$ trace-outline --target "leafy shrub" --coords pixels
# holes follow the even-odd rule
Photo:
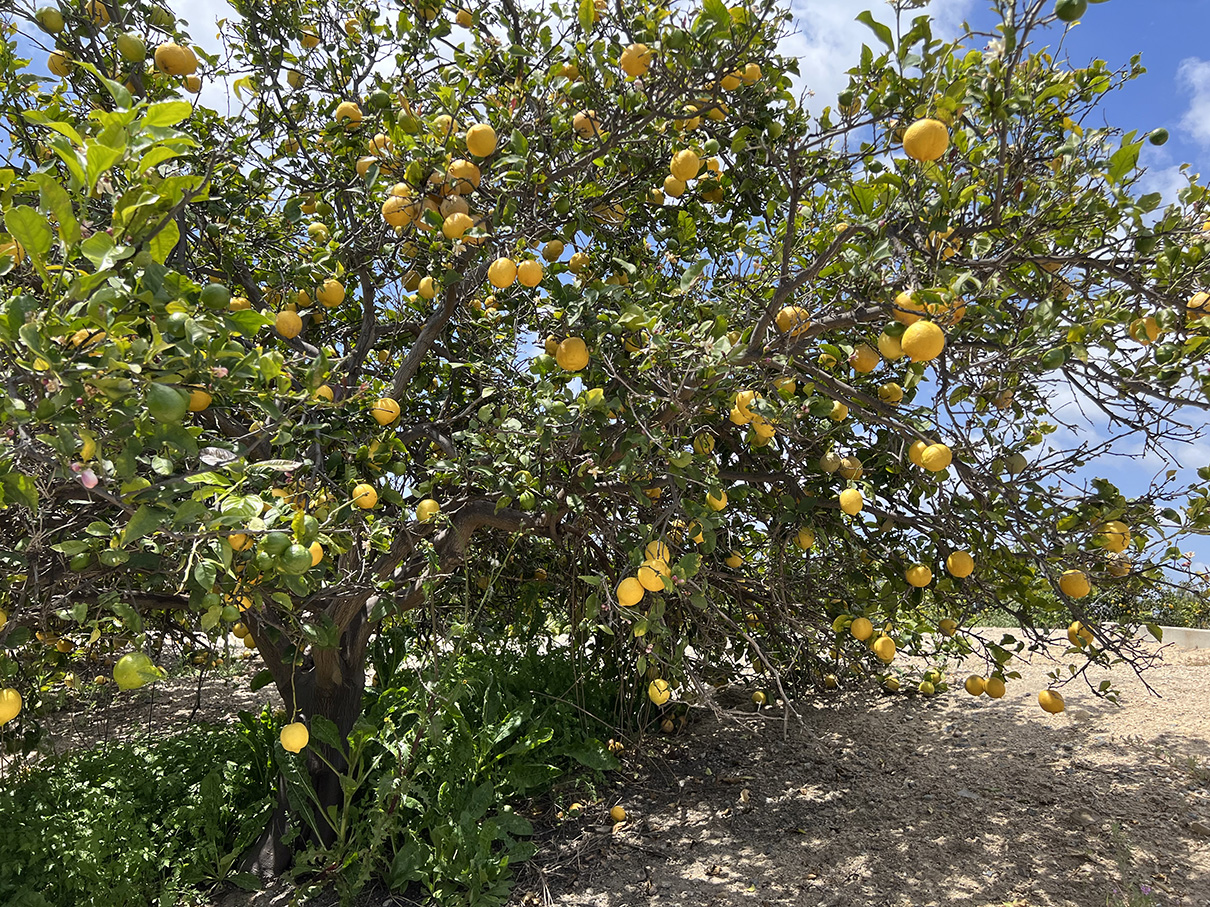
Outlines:
[[[267,786],[248,780],[246,747],[237,733],[196,727],[177,737],[137,744],[114,744],[68,755],[15,777],[0,792],[0,903],[20,907],[83,907],[87,905],[170,905],[194,902],[193,887],[232,876],[233,863],[263,827],[270,803]]]

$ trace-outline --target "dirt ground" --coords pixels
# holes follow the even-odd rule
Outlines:
[[[707,907],[795,905],[838,907],[1030,907],[1116,905],[1210,907],[1210,651],[1166,647],[1160,665],[1146,675],[1158,698],[1124,667],[1112,672],[1121,706],[1097,698],[1077,683],[1064,688],[1068,711],[1054,717],[1039,710],[1036,697],[1054,663],[1040,656],[1011,666],[1023,674],[998,702],[957,691],[934,697],[887,695],[868,689],[821,694],[797,703],[804,720],[787,724],[777,703],[757,711],[744,688],[721,694],[722,715],[698,708],[676,734],[649,739],[623,756],[624,770],[577,816],[538,822],[539,856],[519,869],[512,905],[519,907]],[[268,688],[252,694],[246,683],[252,667],[233,676],[206,675],[199,698],[196,683],[160,683],[155,691],[53,716],[50,738],[56,751],[194,720],[221,722],[275,700]],[[288,904],[293,893],[278,886],[254,896],[232,891],[217,898],[222,907]],[[367,893],[363,905],[415,904],[387,893]],[[614,827],[606,814],[615,803],[625,806],[629,820]],[[955,689],[970,669],[958,668]]]
[[[882,695],[869,690],[822,695],[800,704],[805,721],[783,736],[782,710],[773,706],[758,712],[738,690],[722,718],[707,714],[628,763],[619,787],[550,834],[539,856],[522,871],[513,904],[576,907],[725,907],[729,905],[827,905],[831,907],[1038,907],[1116,904],[1210,906],[1210,650],[1184,650],[1167,646],[1161,666],[1146,675],[1159,699],[1123,668],[1112,673],[1122,706],[1113,705],[1070,683],[1066,690],[1067,711],[1055,717],[1040,710],[1036,696],[1053,664],[1036,655],[999,702],[958,692],[931,698]],[[606,811],[617,802],[629,812],[627,822],[611,828]]]

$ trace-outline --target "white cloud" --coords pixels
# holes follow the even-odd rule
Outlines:
[[[799,57],[801,85],[816,94],[805,106],[815,112],[835,103],[837,93],[848,84],[847,70],[859,63],[861,46],[867,43],[877,52],[882,46],[871,30],[854,18],[864,9],[870,9],[876,19],[894,27],[893,11],[886,5],[867,0],[793,0],[791,7],[798,30],[782,43],[782,52]],[[973,0],[936,0],[926,8],[910,12],[911,17],[927,14],[934,18],[933,36],[946,39],[958,37],[963,18],[973,5]],[[910,19],[905,17],[904,28],[908,27]]]
[[[1187,58],[1181,62],[1177,74],[1177,82],[1179,87],[1191,95],[1190,106],[1182,118],[1181,123],[1182,128],[1187,131],[1201,144],[1210,146],[1210,61],[1193,58]]]

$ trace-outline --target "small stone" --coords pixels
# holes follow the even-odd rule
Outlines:
[[[1073,824],[1078,825],[1085,828],[1096,825],[1100,822],[1100,818],[1095,812],[1083,807],[1078,807],[1069,812],[1069,818]]]
[[[1194,834],[1203,837],[1210,837],[1210,824],[1204,823],[1200,821],[1195,821],[1190,823],[1189,830]]]
[[[979,795],[967,789],[963,788],[956,791],[956,796],[968,799],[975,800],[980,799]]]

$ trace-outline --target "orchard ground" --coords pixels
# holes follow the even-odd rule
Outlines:
[[[519,869],[513,904],[585,907],[772,905],[968,905],[978,907],[1124,904],[1200,906],[1210,901],[1210,724],[1204,719],[1204,692],[1210,680],[1210,650],[1166,645],[1159,665],[1143,677],[1156,694],[1124,667],[1091,678],[1111,676],[1122,697],[1116,706],[1070,684],[1065,689],[1068,709],[1058,717],[1042,713],[1035,698],[1055,664],[1041,653],[1012,666],[1021,673],[1002,700],[974,699],[959,690],[935,697],[884,695],[866,686],[810,696],[796,703],[805,721],[787,723],[778,704],[756,711],[746,687],[719,691],[717,711],[693,708],[683,728],[630,745],[610,786],[591,792],[566,783],[548,799],[530,805],[540,853]],[[252,694],[240,673],[205,680],[175,679],[92,712],[63,711],[52,719],[48,744],[56,749],[175,727],[188,720],[220,721],[238,709],[278,703],[268,689]],[[281,884],[255,895],[233,891],[217,895],[213,907],[248,907],[288,903],[293,892]],[[368,892],[359,903],[409,904],[412,900]],[[608,809],[620,803],[629,813],[626,823],[610,824]],[[952,681],[980,668],[970,664],[954,668]],[[585,807],[573,816],[567,807],[578,799]]]

